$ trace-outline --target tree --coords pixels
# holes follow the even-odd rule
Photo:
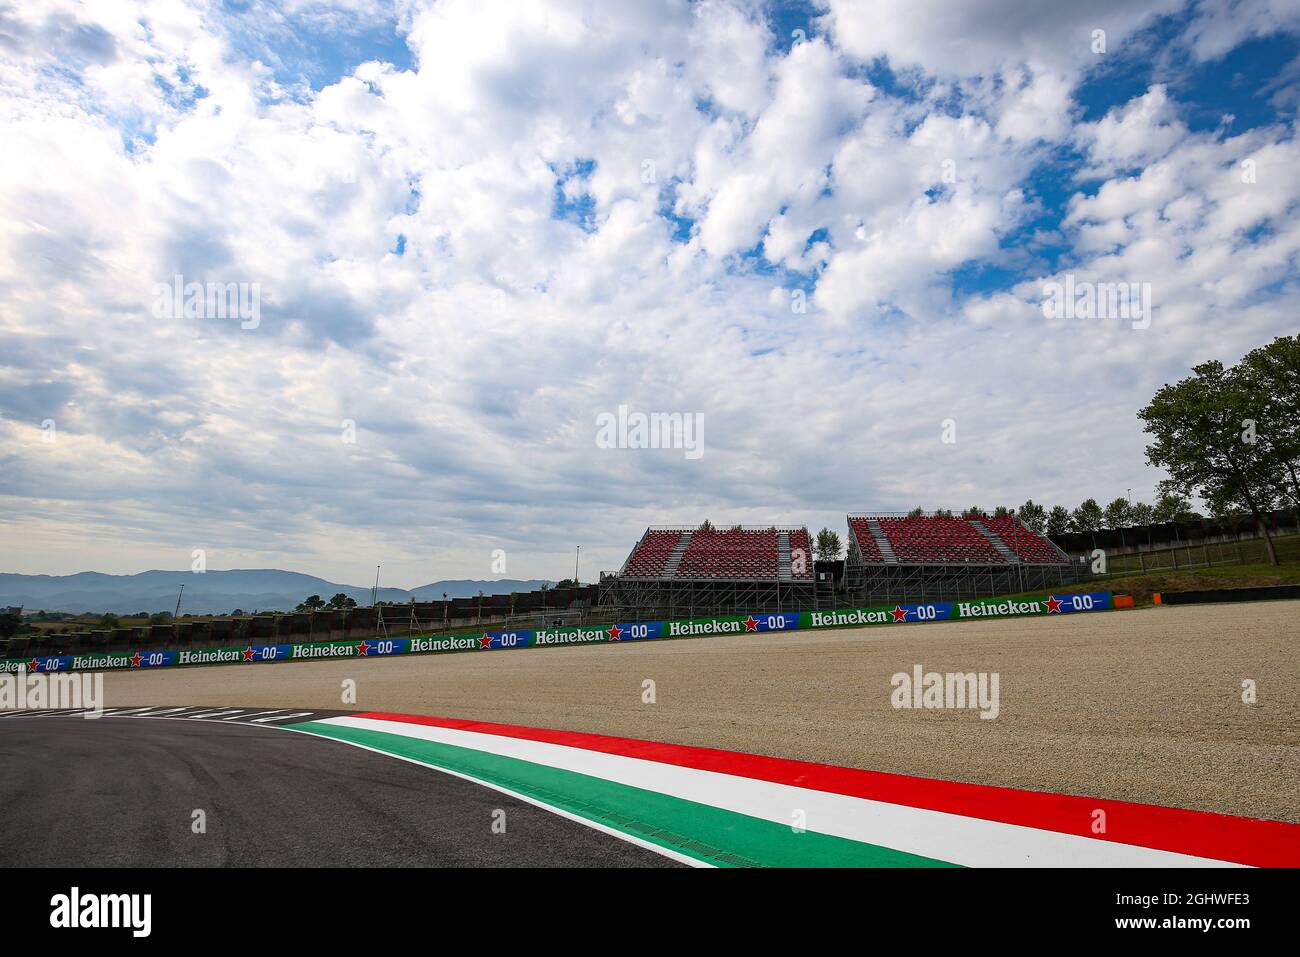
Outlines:
[[[1148,532],[1148,545],[1151,546],[1151,527],[1154,521],[1155,509],[1149,504],[1140,501],[1132,504],[1131,515],[1132,524],[1136,526],[1142,526],[1147,528]]]
[[[1215,514],[1237,507],[1248,511],[1262,534],[1270,565],[1278,565],[1277,553],[1264,518],[1277,504],[1283,484],[1284,464],[1275,444],[1259,440],[1258,420],[1266,403],[1253,390],[1259,386],[1250,373],[1226,368],[1215,359],[1192,367],[1193,375],[1174,384],[1163,386],[1138,414],[1154,441],[1145,448],[1150,465],[1165,469],[1169,476],[1161,486],[1182,495],[1198,495]]]
[[[1104,514],[1105,527],[1114,530],[1122,530],[1132,524],[1132,507],[1126,498],[1119,497],[1115,499],[1105,507]]]
[[[336,593],[329,601],[327,607],[334,610],[344,610],[357,608],[357,601],[344,593]]]
[[[935,516],[940,517],[953,517],[953,512],[949,509],[940,508],[935,510]]]
[[[1120,532],[1122,547],[1127,547],[1125,530],[1131,523],[1131,506],[1126,498],[1118,497],[1106,506],[1103,515],[1105,527]]]
[[[985,515],[984,510],[978,506],[973,506],[963,511],[963,517],[981,517]]]
[[[1014,509],[1001,505],[995,507],[994,513],[994,517],[1007,517],[1014,514]]]
[[[1030,499],[1018,509],[1016,514],[1020,521],[1033,531],[1040,534],[1044,531],[1047,525],[1047,514],[1044,508]]]
[[[115,629],[120,627],[120,619],[115,613],[105,613],[100,619],[99,624],[101,628],[110,629]]]
[[[839,559],[842,549],[841,541],[837,533],[826,528],[819,531],[813,544],[813,550],[817,560],[832,561]]]
[[[1070,522],[1071,530],[1075,532],[1094,532],[1102,527],[1104,516],[1102,509],[1094,498],[1088,498],[1070,513]]]
[[[299,612],[312,612],[317,611],[325,607],[326,603],[319,595],[311,595],[298,605],[295,610]]]
[[[22,623],[21,615],[10,612],[6,612],[0,615],[0,639],[7,639],[16,634]]]
[[[1238,508],[1228,506],[1219,511],[1213,512],[1211,516],[1222,529],[1230,529],[1236,538],[1240,540],[1240,526],[1249,519],[1249,515]]]
[[[1258,409],[1254,429],[1257,440],[1264,446],[1263,451],[1277,462],[1281,481],[1280,494],[1300,511],[1300,335],[1278,338],[1268,345],[1251,351],[1242,359],[1237,368],[1246,386],[1255,398]]]
[[[574,588],[578,587],[577,581],[573,579],[561,579],[554,587],[558,589],[563,588]]]
[[[908,517],[922,517],[924,514],[924,509],[919,506],[908,512]]]
[[[1183,496],[1167,491],[1161,491],[1153,508],[1155,522],[1163,524],[1190,520],[1192,516],[1189,500]]]
[[[1082,503],[1071,513],[1070,522],[1071,530],[1075,532],[1092,534],[1093,547],[1096,547],[1095,532],[1103,526],[1104,516],[1101,508],[1095,499],[1089,498]]]

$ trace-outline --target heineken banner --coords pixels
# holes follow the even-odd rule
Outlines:
[[[917,623],[950,620],[956,616],[951,602],[932,602],[917,604],[898,604],[893,606],[842,610],[823,612],[806,612],[801,615],[801,628],[839,627],[857,625]]]
[[[402,638],[370,638],[345,641],[263,644],[219,648],[103,653],[0,659],[0,671],[64,672],[78,670],[109,670],[211,664],[247,664],[518,648],[554,645],[571,645],[734,634],[738,635],[824,628],[928,623],[961,619],[1059,615],[1112,609],[1111,592],[1095,592],[1037,598],[918,603],[829,611],[771,613],[581,627],[530,629]]]
[[[1048,597],[1040,599],[986,599],[953,603],[956,612],[954,616],[959,618],[1019,616],[1104,610],[1111,608],[1111,592],[1095,592]]]

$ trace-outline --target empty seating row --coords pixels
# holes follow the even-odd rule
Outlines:
[[[881,552],[881,535],[893,560],[905,564],[1004,564],[1015,561],[1027,563],[1061,563],[1069,561],[1049,540],[1031,530],[1013,516],[977,516],[963,517],[944,515],[851,515],[847,520],[864,562],[871,564],[887,563],[892,559]]]
[[[627,559],[620,574],[624,577],[681,580],[759,580],[812,581],[814,577],[814,558],[810,536],[806,528],[769,529],[648,529]]]
[[[755,531],[741,529],[721,530],[708,529],[693,532],[674,577],[688,579],[776,579],[778,570],[779,544],[775,529]]]
[[[965,519],[947,516],[908,516],[900,518],[880,518],[878,522],[899,561],[914,563],[962,563],[1001,564],[1007,561],[1006,557],[995,548],[991,541]]]
[[[868,517],[849,516],[849,526],[864,562],[873,564],[878,563],[883,563],[885,559],[870,527]]]
[[[1052,543],[1011,516],[879,515],[849,515],[850,539],[865,563],[1004,565],[1015,562],[1047,564],[1069,561]],[[807,528],[769,528],[648,529],[624,565],[623,576],[669,580],[812,580],[814,576],[812,545]]]
[[[792,559],[792,577],[794,581],[812,580],[814,576],[814,555],[809,534],[806,528],[798,528],[789,532],[789,540]],[[804,559],[801,563],[794,560],[800,556]]]
[[[1044,537],[1027,528],[1020,520],[1012,516],[997,516],[982,518],[984,525],[1001,539],[1007,546],[1023,563],[1039,563],[1058,564],[1067,562],[1068,558],[1054,545]]]
[[[679,530],[664,530],[648,529],[624,565],[622,574],[629,577],[642,577],[651,578],[660,577],[664,572],[664,567],[678,543],[683,533]]]

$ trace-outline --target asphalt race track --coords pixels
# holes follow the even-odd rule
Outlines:
[[[1300,858],[1300,824],[1084,796],[980,785],[623,737],[481,721],[376,711],[157,705],[107,708],[92,719],[85,710],[0,711],[0,867],[314,866],[387,867],[561,866],[830,867],[1295,867]],[[1094,831],[1097,810],[1114,826]]]
[[[667,857],[469,781],[335,741],[240,721],[112,717],[90,720],[77,716],[0,716],[0,866],[106,867],[111,866],[512,866],[682,866]],[[206,814],[206,834],[193,833],[194,811]],[[498,810],[504,811],[504,834],[493,830]]]

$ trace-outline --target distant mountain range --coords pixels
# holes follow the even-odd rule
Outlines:
[[[0,606],[23,606],[25,611],[47,611],[131,614],[142,610],[151,613],[174,610],[180,585],[185,585],[181,614],[225,614],[237,609],[250,613],[256,610],[290,611],[313,593],[327,601],[340,591],[365,606],[370,603],[371,587],[334,583],[309,575],[275,569],[240,569],[203,572],[151,570],[132,575],[109,575],[92,571],[63,576],[0,573]],[[400,602],[440,600],[445,592],[449,598],[531,591],[554,583],[543,580],[440,580],[410,590],[382,586],[377,593],[380,601]]]

